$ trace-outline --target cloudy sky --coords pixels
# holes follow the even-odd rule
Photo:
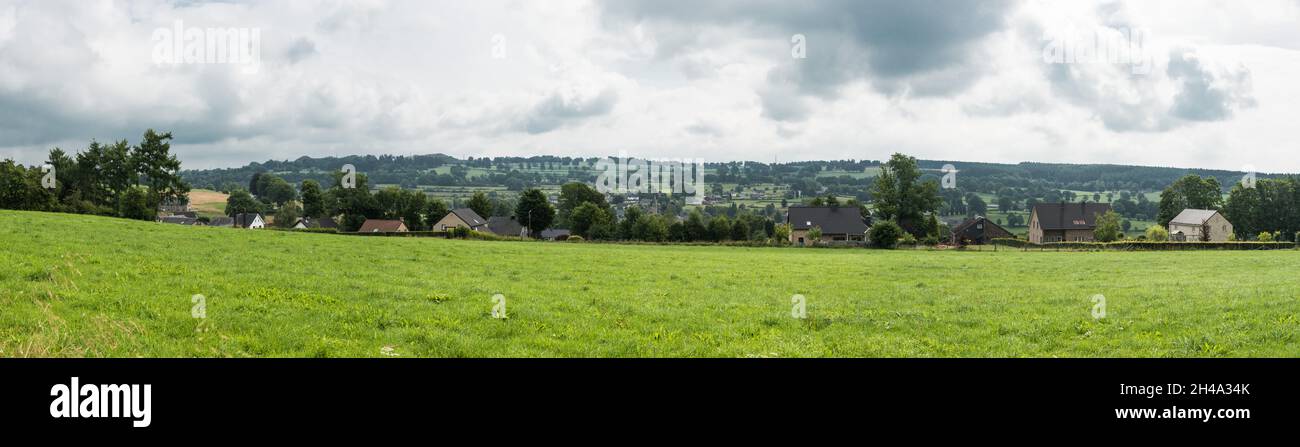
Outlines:
[[[138,139],[145,128],[168,130],[176,135],[175,149],[187,168],[225,167],[309,155],[448,153],[456,156],[551,155],[602,156],[619,153],[650,158],[701,157],[716,160],[881,159],[896,151],[927,159],[1112,163],[1300,172],[1300,0],[1083,2],[1079,1],[745,1],[717,0],[533,1],[105,1],[0,0],[0,157],[38,164],[51,146],[80,151],[91,140]],[[207,29],[240,29],[256,40],[256,63],[222,62],[205,49],[217,40]]]

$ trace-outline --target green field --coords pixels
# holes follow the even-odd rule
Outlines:
[[[614,245],[585,243],[501,242],[347,236],[180,226],[84,216],[0,210],[0,356],[76,357],[563,356],[817,357],[821,356],[994,357],[1105,357],[1300,356],[1299,251],[1026,253],[1012,250],[993,252]],[[492,294],[506,296],[508,320],[492,319]],[[806,296],[807,319],[791,318],[791,296]],[[1106,296],[1107,317],[1094,321],[1092,295]],[[193,295],[204,295],[207,319],[192,318]]]

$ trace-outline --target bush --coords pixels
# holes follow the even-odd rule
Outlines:
[[[1274,238],[1273,234],[1268,232],[1261,232],[1258,237],[1258,242],[1273,242]]]
[[[892,221],[885,220],[873,224],[868,231],[868,237],[871,245],[880,248],[891,249],[896,247],[904,232],[901,227]]]
[[[455,238],[462,238],[460,239],[469,238],[471,230],[468,227],[458,226],[453,228],[448,232],[450,237]]]
[[[933,235],[928,235],[921,240],[922,244],[932,247],[939,245],[939,240],[937,236]]]
[[[575,235],[570,235],[567,239],[568,242],[581,242],[584,240],[581,236]]]
[[[918,244],[918,241],[915,236],[910,233],[905,232],[902,237],[899,241],[899,245],[914,246]]]
[[[1146,241],[1147,240],[1158,242],[1163,242],[1169,240],[1169,233],[1165,228],[1159,225],[1152,225],[1146,229],[1145,234]]]

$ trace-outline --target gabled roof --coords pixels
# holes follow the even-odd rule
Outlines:
[[[473,210],[469,208],[459,208],[451,210],[451,213],[456,215],[470,227],[479,227],[488,224],[487,220],[480,216]]]
[[[567,238],[571,235],[571,231],[567,229],[547,229],[540,232],[540,237],[544,239],[555,239],[561,237]]]
[[[858,208],[851,206],[829,207],[805,207],[797,206],[789,208],[787,215],[787,222],[791,225],[793,230],[807,230],[813,227],[820,227],[823,234],[862,234],[866,232],[868,227],[864,221]]]
[[[966,236],[988,235],[993,233],[993,237],[1004,236],[1010,236],[1012,233],[996,223],[982,216],[976,216],[967,220],[952,228],[951,233],[959,239]],[[983,223],[982,229],[976,224]]]
[[[1218,214],[1218,210],[1185,209],[1170,221],[1171,224],[1202,225],[1216,214]]]
[[[210,219],[208,226],[233,226],[233,218],[226,216],[218,216]]]
[[[495,234],[505,236],[521,236],[523,229],[522,225],[512,217],[498,216],[493,216],[488,219],[487,223],[489,231]]]
[[[1097,216],[1104,214],[1111,209],[1110,204],[1092,203],[1046,203],[1033,205],[1033,213],[1038,215],[1040,228],[1044,230],[1088,230],[1095,229]]]
[[[262,218],[259,213],[237,213],[233,218],[234,226],[242,228],[248,228],[258,220]],[[262,219],[264,224],[265,219]]]
[[[165,216],[160,218],[159,217],[159,222],[172,224],[189,225],[195,225],[198,223],[197,219],[184,216]]]
[[[299,219],[294,225],[301,224],[306,228],[318,228],[337,229],[338,225],[332,218],[328,217],[318,218],[305,217]]]
[[[403,222],[398,220],[367,219],[363,224],[358,231],[363,233],[376,232],[399,232],[405,230],[405,226]]]

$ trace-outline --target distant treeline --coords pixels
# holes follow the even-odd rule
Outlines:
[[[185,204],[190,187],[179,176],[181,164],[170,151],[171,133],[156,133],[151,129],[144,133],[142,141],[134,146],[124,139],[107,145],[93,140],[85,151],[70,155],[58,147],[51,150],[45,165],[26,167],[11,160],[0,161],[0,208],[9,209],[103,215],[153,221],[160,203]]]

